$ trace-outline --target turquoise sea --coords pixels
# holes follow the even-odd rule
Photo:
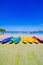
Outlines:
[[[3,34],[43,34],[43,32],[37,32],[25,31],[8,31]]]

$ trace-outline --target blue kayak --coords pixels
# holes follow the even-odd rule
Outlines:
[[[9,37],[1,41],[3,43],[9,42],[13,37],[12,35],[11,37]]]
[[[1,39],[0,41],[1,43]]]

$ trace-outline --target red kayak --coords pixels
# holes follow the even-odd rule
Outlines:
[[[40,39],[34,36],[32,37],[36,39],[41,43],[43,43],[43,40]]]

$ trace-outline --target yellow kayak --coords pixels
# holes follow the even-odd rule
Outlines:
[[[21,40],[23,41],[21,42],[27,43],[28,41],[28,37],[24,36],[22,36]]]
[[[22,36],[22,42],[27,43],[27,42],[32,43],[33,43],[33,42],[38,44],[39,43],[38,40],[37,40],[31,36],[30,37]]]
[[[38,40],[37,40],[34,38],[30,36],[28,39],[28,42],[38,43],[37,44],[39,43]]]

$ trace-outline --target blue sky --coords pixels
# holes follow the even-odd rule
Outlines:
[[[0,28],[5,28],[7,30],[43,30],[43,0],[1,0],[0,3]]]

